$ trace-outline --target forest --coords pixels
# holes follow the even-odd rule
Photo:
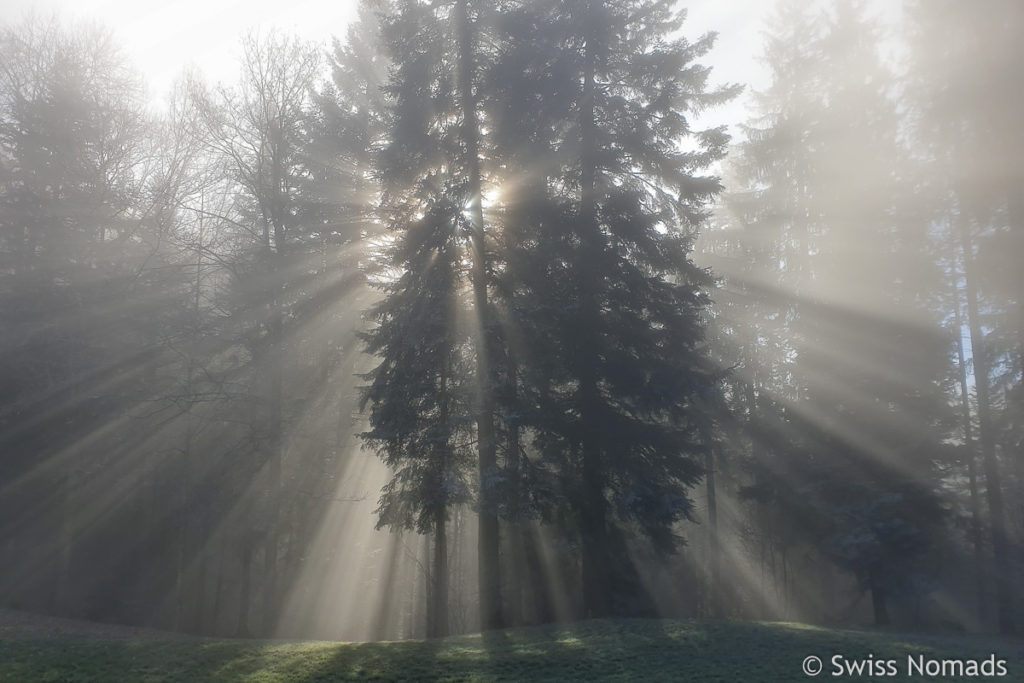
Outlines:
[[[1024,618],[1024,3],[903,0],[897,21],[879,21],[872,2],[778,0],[759,38],[765,85],[723,82],[707,64],[718,35],[690,31],[684,2],[664,0],[359,0],[356,16],[328,47],[279,28],[242,35],[235,80],[215,82],[186,68],[158,105],[110,30],[99,24],[33,15],[0,26],[0,609],[210,636],[368,641],[412,639],[605,618],[688,618],[1015,634]],[[743,121],[717,118],[741,95],[754,104]]]

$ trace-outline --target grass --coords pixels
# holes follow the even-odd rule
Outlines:
[[[970,636],[944,637],[883,632],[826,629],[797,624],[666,620],[597,620],[569,626],[527,628],[437,640],[361,644],[285,641],[105,639],[0,632],[0,683],[86,681],[118,682],[199,681],[318,682],[358,680],[405,681],[682,681],[705,683],[812,681],[800,669],[805,656],[816,655],[824,660],[823,680],[963,681],[968,680],[1024,681],[1024,641]],[[1006,661],[1007,675],[1000,679],[907,676],[907,657],[986,660],[991,654]],[[895,659],[899,675],[887,677],[832,676],[831,656],[839,653],[850,659]]]

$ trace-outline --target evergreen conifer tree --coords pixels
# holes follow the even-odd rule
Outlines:
[[[900,188],[910,195],[892,91],[894,80],[879,60],[872,26],[858,4],[840,0],[817,20],[796,2],[783,6],[766,52],[775,82],[759,97],[764,121],[749,129],[740,167],[752,199],[734,205],[760,264],[733,276],[752,293],[751,333],[762,339],[747,351],[750,361],[767,352],[757,398],[747,400],[757,459],[750,463],[752,482],[744,493],[762,504],[769,504],[787,525],[781,534],[789,542],[807,543],[849,573],[872,595],[876,622],[888,622],[887,598],[921,589],[944,515],[939,468],[951,423],[946,396],[951,348],[936,308],[940,279],[927,222],[909,211]],[[774,331],[781,321],[783,343]]]
[[[384,213],[394,236],[381,286],[387,295],[370,313],[378,325],[365,336],[368,351],[382,360],[369,375],[363,403],[370,406],[370,429],[362,436],[396,472],[383,493],[378,510],[379,524],[433,534],[435,550],[429,631],[433,636],[447,633],[447,548],[446,523],[451,507],[470,502],[469,475],[472,453],[475,374],[469,370],[475,354],[470,327],[468,245],[474,229],[467,210],[472,195],[457,123],[462,113],[457,94],[457,54],[449,48],[447,13],[417,2],[404,2],[385,21],[384,35],[395,67],[387,88],[391,101],[387,143],[379,155],[379,171],[384,184]]]
[[[521,77],[494,84],[495,153],[510,161],[511,178],[502,192],[508,199],[502,294],[518,352],[518,423],[547,471],[560,483],[544,504],[570,510],[582,552],[583,602],[586,616],[602,616],[624,608],[631,571],[616,548],[637,531],[665,552],[678,546],[675,524],[691,513],[687,491],[702,475],[704,446],[699,435],[706,409],[717,391],[718,375],[704,345],[704,315],[711,278],[688,257],[707,203],[719,190],[718,179],[701,173],[724,154],[727,137],[722,129],[692,130],[692,113],[728,99],[736,90],[708,88],[708,70],[693,63],[714,44],[710,34],[693,43],[677,36],[683,18],[668,1],[617,2],[568,1],[556,3],[521,3],[507,21],[530,50],[509,50]]]

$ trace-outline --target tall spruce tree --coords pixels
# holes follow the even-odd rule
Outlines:
[[[525,74],[503,86],[495,85],[496,154],[503,154],[500,140],[522,147],[507,154],[513,160],[508,225],[523,241],[508,240],[503,291],[517,345],[519,426],[547,470],[561,483],[544,504],[568,509],[582,549],[583,614],[599,617],[623,609],[631,570],[617,549],[637,530],[665,552],[678,546],[675,524],[691,513],[687,489],[701,477],[704,449],[699,435],[705,400],[716,392],[716,373],[704,346],[704,314],[709,275],[692,264],[689,254],[707,203],[719,189],[718,179],[700,172],[723,155],[727,137],[721,129],[693,131],[690,114],[729,98],[735,90],[707,88],[708,69],[692,63],[713,46],[710,34],[693,43],[676,37],[684,19],[666,0],[629,2],[569,1],[556,3],[521,3],[508,26],[524,33],[515,37],[531,45],[532,56],[512,49]]]
[[[473,358],[467,301],[470,290],[465,265],[473,225],[465,210],[474,194],[459,143],[460,104],[457,95],[457,55],[448,48],[447,12],[415,2],[404,2],[384,23],[384,38],[395,66],[387,90],[391,100],[387,145],[380,152],[379,165],[384,191],[383,209],[395,238],[386,258],[390,260],[381,285],[387,296],[370,312],[378,325],[365,336],[368,351],[382,360],[369,375],[363,403],[370,406],[370,430],[361,435],[395,471],[380,500],[378,525],[413,529],[434,535],[433,584],[427,631],[432,635],[447,634],[448,575],[446,526],[451,508],[470,501],[469,470],[472,461],[474,373],[468,370]]]
[[[441,200],[430,204],[424,216],[403,226],[405,231],[391,252],[395,265],[404,269],[395,281],[382,284],[387,297],[370,312],[378,326],[366,336],[367,350],[382,359],[369,376],[363,402],[371,404],[370,429],[361,436],[396,472],[380,498],[378,525],[434,534],[433,584],[428,612],[428,635],[441,636],[448,634],[448,579],[446,526],[452,507],[470,501],[468,473],[472,460],[469,373],[466,335],[459,322],[465,315],[460,296],[464,226],[459,205]]]
[[[97,540],[109,530],[81,510],[110,488],[107,473],[134,461],[142,436],[113,426],[124,425],[140,404],[168,386],[158,370],[170,363],[159,342],[181,318],[183,280],[168,242],[173,229],[174,179],[158,168],[165,152],[153,116],[147,112],[140,82],[124,59],[111,33],[99,27],[28,18],[17,24],[0,27],[0,252],[0,382],[4,387],[0,401],[0,478],[4,483],[0,496],[0,562],[6,567],[0,591],[27,606],[68,614],[111,614],[117,609],[100,604],[106,578],[133,566],[129,542],[105,547]]]
[[[479,499],[478,564],[481,629],[492,629],[502,626],[502,604],[499,568],[499,539],[498,512],[495,491],[498,478],[497,449],[494,418],[494,380],[491,357],[493,352],[491,325],[493,317],[489,303],[488,261],[485,230],[481,168],[481,133],[478,116],[475,83],[477,78],[476,53],[478,16],[475,21],[470,17],[469,0],[457,0],[454,16],[458,49],[458,95],[461,113],[462,162],[468,191],[467,218],[470,222],[471,237],[473,301],[476,326],[474,332],[477,397],[477,420]]]

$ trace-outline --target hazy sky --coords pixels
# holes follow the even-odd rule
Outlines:
[[[715,0],[702,0],[689,4],[685,33],[693,41],[705,32],[714,31],[719,33],[715,47],[702,61],[712,67],[711,79],[713,84],[739,83],[746,86],[743,94],[733,102],[707,115],[708,123],[733,123],[742,122],[749,118],[748,108],[751,90],[767,86],[768,70],[759,63],[765,21],[770,14],[775,4],[774,0],[743,0],[737,1]]]
[[[142,0],[0,0],[0,20],[14,23],[31,10],[44,17],[55,11],[61,18],[94,20],[114,30],[131,63],[143,74],[155,103],[163,97],[176,77],[188,66],[195,66],[211,80],[233,81],[237,73],[239,36],[250,30],[275,28],[296,33],[307,39],[328,44],[332,35],[344,36],[346,24],[355,14],[357,0],[335,0],[327,2],[312,0],[181,0],[174,2],[147,2]],[[700,0],[689,4],[687,36],[694,39],[710,29],[720,33],[716,50],[703,61],[714,67],[713,81],[763,84],[764,72],[756,62],[763,20],[774,3],[770,1]],[[745,98],[716,114],[714,121],[743,120]]]
[[[355,0],[336,0],[329,2],[306,0],[179,0],[173,2],[154,2],[139,0],[1,0],[0,5],[0,20],[7,22],[17,21],[30,10],[44,17],[55,11],[63,19],[94,20],[114,31],[132,64],[142,73],[154,98],[163,97],[176,77],[188,66],[195,66],[212,80],[234,81],[238,71],[239,37],[250,30],[275,28],[328,44],[332,35],[343,36],[349,19],[354,15],[357,4]]]

